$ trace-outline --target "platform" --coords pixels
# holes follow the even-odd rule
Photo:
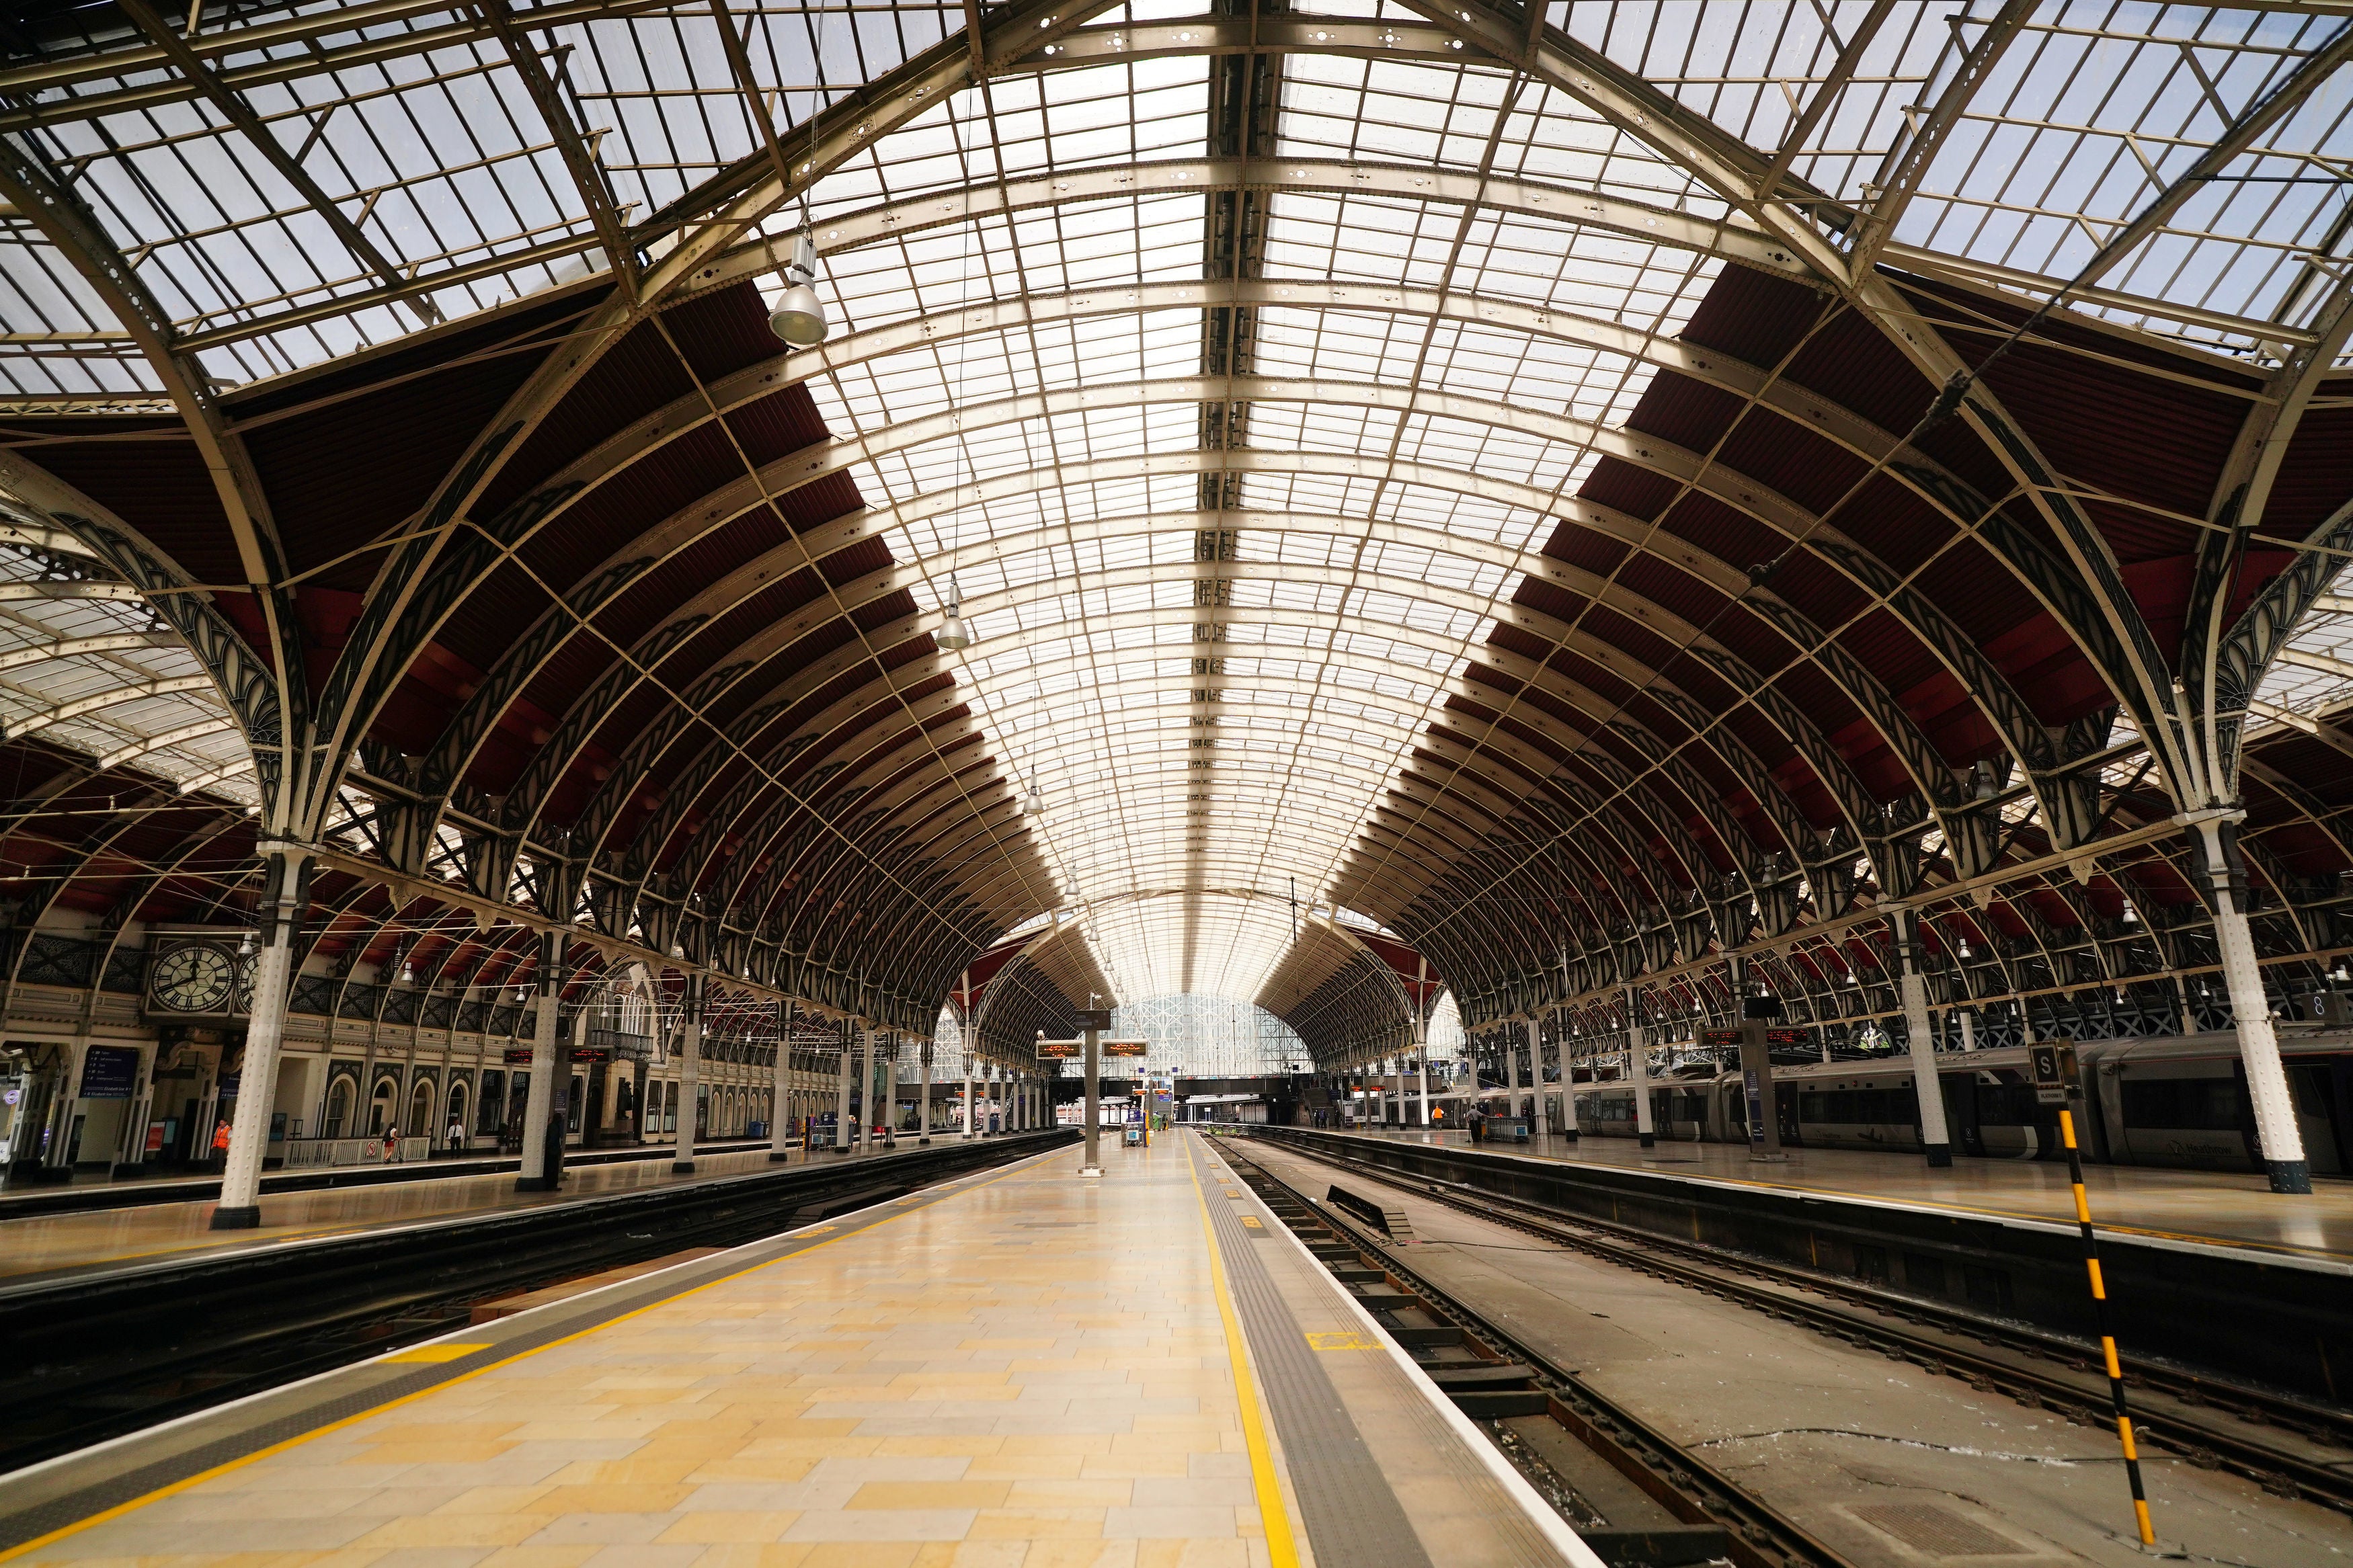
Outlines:
[[[2067,1166],[2062,1162],[1957,1157],[1949,1168],[1931,1169],[1919,1153],[1792,1148],[1779,1163],[1753,1162],[1743,1145],[1666,1141],[1645,1152],[1632,1137],[1589,1137],[1472,1145],[1466,1131],[1414,1128],[1345,1134],[1580,1164],[1624,1167],[1800,1194],[1885,1201],[1979,1216],[2074,1224]],[[2087,1196],[2098,1229],[2125,1235],[2353,1261],[2353,1182],[2321,1178],[2311,1195],[2274,1194],[2263,1175],[2088,1163],[2084,1168]]]
[[[1195,1138],[1179,1134],[1146,1150],[1104,1149],[1106,1176],[1082,1180],[1071,1148],[432,1342],[0,1479],[0,1556],[42,1565],[138,1561],[155,1568],[269,1552],[280,1563],[487,1564],[487,1568],[999,1565],[1475,1568],[1596,1562],[1501,1460]]]
[[[765,1146],[730,1153],[700,1153],[693,1174],[673,1174],[667,1158],[567,1166],[562,1189],[546,1193],[519,1193],[512,1170],[296,1193],[262,1193],[260,1227],[220,1233],[210,1228],[213,1203],[169,1199],[143,1205],[11,1218],[0,1210],[0,1279],[16,1280],[164,1258],[216,1253],[436,1219],[541,1207],[595,1194],[640,1191],[763,1171],[813,1159],[821,1163],[860,1159],[822,1150],[809,1156],[794,1150],[788,1162],[773,1162]],[[877,1151],[915,1146],[912,1137]]]
[[[115,1177],[100,1173],[77,1175],[64,1182],[37,1181],[0,1184],[0,1222],[30,1215],[178,1202],[209,1202],[217,1196],[221,1179],[216,1173],[195,1173],[165,1176]],[[262,1194],[439,1179],[466,1174],[518,1173],[520,1156],[486,1151],[384,1164],[370,1163],[296,1169],[266,1168],[259,1183]],[[566,1169],[673,1157],[670,1145],[666,1143],[590,1149],[566,1147]],[[768,1148],[766,1138],[699,1141],[697,1156]]]

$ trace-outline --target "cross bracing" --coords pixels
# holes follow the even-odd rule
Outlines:
[[[1353,907],[1420,950],[1475,1022],[1606,994],[1629,975],[1728,1006],[1709,963],[1753,949],[1798,998],[1841,931],[1870,971],[1879,901],[1963,889],[1923,923],[1982,954],[1968,994],[2031,994],[2197,972],[2204,868],[2163,826],[2184,812],[2245,805],[2242,855],[2278,900],[2258,932],[2282,984],[2338,951],[2343,650],[2341,402],[2345,18],[2324,8],[1847,5],[1784,15],[1710,5],[1692,36],[1654,7],[1008,7],[967,40],[961,9],[572,3],[451,9],[394,1],[310,12],[262,4],[180,21],[84,6],[24,33],[6,63],[8,374],[32,432],[18,527],[58,529],[157,611],[216,689],[93,646],[54,656],[109,671],[26,710],[64,769],[161,773],[199,790],[249,778],[260,836],[320,844],[347,794],[370,822],[318,895],[567,922],[597,955],[712,972],[920,1032],[971,956],[1046,909],[1091,988],[1265,996],[1366,1026],[1302,1033],[1347,1056],[1381,1035],[1395,968],[1288,910]],[[806,201],[835,331],[822,348],[780,355],[757,317]],[[2081,275],[1932,431],[1906,436],[1933,395]],[[212,708],[106,744],[65,732],[173,699]],[[106,481],[141,454],[182,487],[176,518]],[[2149,584],[2174,563],[2211,614],[2196,637]],[[316,461],[391,431],[396,480]],[[975,638],[954,654],[928,639],[952,574]],[[2122,909],[2165,910],[2164,938],[2102,935]],[[159,770],[155,758],[243,741],[250,754]],[[238,184],[188,195],[226,158]]]

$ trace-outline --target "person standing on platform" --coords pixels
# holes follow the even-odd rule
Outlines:
[[[396,1124],[386,1130],[382,1145],[380,1163],[392,1163],[396,1157],[401,1133]]]
[[[452,1153],[459,1152],[466,1136],[461,1122],[453,1116],[446,1134],[446,1152]]]

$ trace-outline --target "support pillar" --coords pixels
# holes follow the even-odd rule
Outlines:
[[[1746,961],[1735,957],[1733,989],[1740,1008],[1741,1030],[1739,1055],[1749,1157],[1752,1162],[1778,1162],[1786,1158],[1780,1144],[1778,1095],[1773,1080],[1768,1026],[1771,1020],[1780,1016],[1780,1004],[1771,996],[1751,994]]]
[[[1103,1015],[1090,1014],[1082,1033],[1084,1054],[1084,1159],[1083,1171],[1100,1174],[1099,1145],[1101,1108],[1100,1103],[1100,1062],[1099,1054],[1100,1028],[1095,1019]]]
[[[1503,1032],[1503,1048],[1505,1060],[1508,1115],[1516,1120],[1522,1113],[1522,1086],[1517,1042],[1514,1039],[1514,1032],[1507,1024]]]
[[[687,974],[681,1022],[680,1060],[680,1114],[674,1146],[672,1173],[691,1173],[695,1170],[694,1151],[699,1128],[700,1051],[702,1032],[705,975],[698,972]]]
[[[1978,1047],[1975,1036],[1974,1010],[1965,1007],[1957,1010],[1959,1025],[1961,1049],[1965,1052],[1974,1052]]]
[[[1541,1023],[1539,1016],[1532,1013],[1526,1021],[1526,1028],[1532,1083],[1532,1101],[1535,1137],[1538,1145],[1549,1148],[1549,1126],[1547,1113],[1547,1093],[1543,1056]]]
[[[1625,1002],[1630,1072],[1634,1091],[1639,1147],[1646,1150],[1655,1148],[1655,1131],[1648,1073],[1648,1045],[1639,1020],[1639,1000],[1635,987],[1628,986],[1625,991]]]
[[[1567,1033],[1572,1015],[1564,1015],[1561,1026],[1563,1033],[1557,1047],[1560,1065],[1559,1099],[1563,1126],[1562,1136],[1565,1143],[1577,1143],[1580,1135],[1576,1106],[1572,1037]]]
[[[2273,1192],[2306,1195],[2312,1192],[2309,1172],[2246,914],[2242,911],[2245,880],[2236,845],[2236,824],[2209,818],[2198,822],[2211,882],[2216,939],[2253,1109],[2257,1138]]]
[[[840,1056],[837,1090],[836,1153],[846,1155],[850,1152],[852,1080],[856,1068],[852,1023],[846,1018],[839,1022]]]
[[[962,1105],[963,1136],[967,1142],[977,1137],[976,1095],[970,1041],[968,1037],[965,1044]]]
[[[769,1158],[773,1163],[789,1159],[789,1129],[791,1118],[790,1046],[794,1003],[788,998],[777,1001],[777,1038],[772,1074]]]
[[[263,845],[264,883],[258,909],[260,924],[243,1067],[220,1194],[209,1224],[215,1229],[255,1228],[259,1225],[259,1185],[276,1098],[277,1071],[292,973],[292,946],[308,892],[309,848],[275,841]],[[61,1100],[69,1106],[79,1089],[79,1076],[69,1076],[61,1086]],[[78,1075],[80,1064],[69,1061],[68,1073]],[[70,1111],[64,1125],[70,1137]]]
[[[863,1152],[871,1153],[877,1106],[875,1090],[876,1030],[871,1024],[861,1029],[863,1045],[862,1069],[856,1110],[858,1121],[858,1147]]]
[[[542,932],[534,979],[537,997],[525,1110],[522,1124],[521,1164],[515,1190],[523,1192],[552,1191],[555,1180],[548,1170],[546,1128],[552,1106],[557,1059],[558,1018],[563,981],[564,937],[559,931]],[[355,1115],[365,1116],[364,1102],[355,1105]],[[364,1093],[372,1087],[363,1080]]]
[[[1910,1060],[1915,1078],[1926,1162],[1932,1168],[1950,1167],[1952,1155],[1928,1011],[1925,977],[1919,973],[1916,916],[1910,910],[1893,906],[1889,911],[1901,966],[1900,987],[1906,1024]]]
[[[934,1046],[933,1040],[925,1039],[920,1046],[920,1084],[918,1141],[919,1146],[927,1146],[931,1141],[933,1070]]]

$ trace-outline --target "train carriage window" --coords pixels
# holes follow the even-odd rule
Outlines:
[[[2196,1079],[2157,1079],[2124,1082],[2120,1104],[2126,1127],[2227,1131],[2238,1131],[2242,1123],[2241,1094],[2237,1083],[2229,1078],[2217,1077]]]
[[[1977,1121],[1980,1126],[2005,1127],[2056,1127],[2056,1108],[2042,1106],[2031,1083],[1980,1083],[1976,1086]]]
[[[1801,1092],[1798,1111],[1801,1121],[1819,1125],[1910,1125],[1918,1120],[1916,1091],[1909,1086],[1897,1089],[1850,1089]]]

